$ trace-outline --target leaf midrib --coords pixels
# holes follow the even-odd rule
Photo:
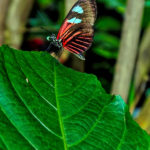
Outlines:
[[[122,136],[116,150],[120,150],[120,148],[122,145],[124,139],[127,131],[126,124],[126,118],[124,116],[124,127]]]
[[[58,95],[57,90],[57,86],[56,71],[56,65],[54,60],[54,86],[55,88],[54,89],[55,93],[54,91],[55,95],[56,102],[58,113],[58,118],[59,122],[62,135],[63,138],[61,139],[63,139],[64,147],[65,150],[68,150],[66,139],[65,134],[63,122],[61,113],[60,108],[59,99],[58,101],[57,93]]]

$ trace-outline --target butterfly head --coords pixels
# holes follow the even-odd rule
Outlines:
[[[62,44],[61,40],[59,40],[57,39],[55,34],[50,35],[52,36],[47,36],[46,40],[47,38],[47,41],[50,41],[51,43],[52,44],[60,49],[61,47],[62,49]]]

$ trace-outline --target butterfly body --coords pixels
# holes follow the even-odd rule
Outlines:
[[[93,31],[93,26],[96,19],[96,16],[97,12],[95,0],[78,0],[78,1],[72,8],[65,19],[58,33],[57,38],[53,38],[52,36],[52,44],[59,47],[61,49],[62,47],[67,50],[73,53],[81,59],[84,59],[82,53],[89,49],[92,43],[93,39],[94,29]]]

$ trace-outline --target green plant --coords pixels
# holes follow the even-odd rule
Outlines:
[[[128,108],[120,96],[112,96],[106,93],[95,76],[77,72],[65,67],[48,54],[43,55],[43,53],[37,52],[26,52],[14,50],[6,46],[2,46],[0,49],[0,149],[19,150],[21,149],[26,150],[34,149],[43,150],[108,150],[112,149],[115,150],[146,150],[150,149],[150,144],[149,137],[146,132],[141,129],[135,121],[131,117],[128,111]]]

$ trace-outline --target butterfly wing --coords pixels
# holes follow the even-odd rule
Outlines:
[[[92,43],[93,39],[94,29],[93,31],[93,26],[96,19],[97,12],[95,0],[79,0],[72,8],[65,19],[58,33],[57,38],[57,39],[62,41],[63,47],[69,51],[78,55],[79,55],[79,58],[83,58],[81,54],[82,53],[87,50],[88,50]]]

